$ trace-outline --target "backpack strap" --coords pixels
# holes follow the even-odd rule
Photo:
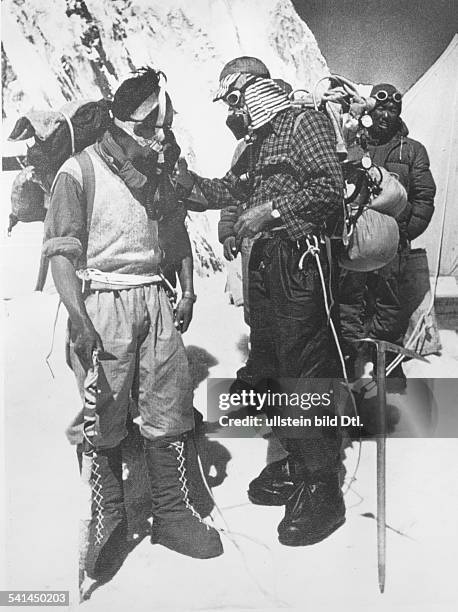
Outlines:
[[[302,110],[296,115],[293,127],[293,136],[295,135],[299,126],[300,122],[306,111],[304,110]]]
[[[75,156],[75,158],[80,166],[82,174],[82,186],[86,201],[86,207],[87,229],[89,231],[92,215],[95,193],[95,175],[93,163],[90,155],[85,149]]]
[[[80,167],[82,175],[82,186],[86,201],[86,207],[87,229],[89,231],[93,208],[95,191],[95,175],[93,163],[91,157],[84,149],[83,151],[74,156]],[[48,258],[42,254],[41,256],[38,276],[34,291],[43,291],[46,281],[49,264]],[[53,189],[57,178],[57,174],[51,189]]]

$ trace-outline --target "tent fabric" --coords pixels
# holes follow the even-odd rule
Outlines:
[[[458,81],[457,77],[458,55],[458,34],[455,35],[448,47],[438,59],[416,83],[408,90],[403,99],[402,116],[409,129],[409,136],[421,142],[426,148],[430,158],[431,170],[437,185],[437,191],[433,218],[427,230],[413,242],[413,247],[426,249],[428,258],[430,273],[434,275],[438,271],[441,276],[453,276],[458,279],[458,106]],[[437,270],[440,238],[443,226],[444,231],[439,271]]]

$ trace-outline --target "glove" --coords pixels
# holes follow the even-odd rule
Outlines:
[[[172,131],[168,130],[166,133],[166,138],[163,144],[164,166],[168,174],[171,174],[179,158],[181,153],[181,149],[177,143],[174,135]]]

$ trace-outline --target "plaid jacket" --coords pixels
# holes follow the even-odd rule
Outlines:
[[[303,110],[296,126],[297,110],[291,109],[279,114],[266,126],[257,131],[257,136],[253,144],[247,147],[230,171],[221,179],[207,179],[194,175],[195,179],[212,208],[219,209],[242,203],[245,209],[269,202],[280,212],[281,220],[290,238],[296,240],[310,234],[319,234],[327,229],[329,233],[343,214],[343,179],[340,165],[335,150],[335,138],[332,126],[323,113],[309,109]]]

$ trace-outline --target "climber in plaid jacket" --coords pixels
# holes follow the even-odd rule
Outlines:
[[[227,63],[220,76],[220,86],[214,100],[223,100],[229,107],[227,124],[237,139],[245,138],[248,144],[228,173],[221,179],[203,178],[181,166],[178,182],[185,194],[197,184],[213,209],[237,205],[241,213],[234,227],[237,246],[246,237],[255,238],[249,262],[250,355],[243,378],[239,377],[232,386],[233,392],[247,386],[266,389],[296,390],[312,378],[316,387],[321,384],[315,379],[331,379],[339,374],[333,341],[324,304],[323,288],[315,257],[305,254],[309,244],[315,245],[323,273],[324,285],[328,285],[331,265],[327,247],[328,238],[342,215],[343,180],[332,127],[326,116],[312,109],[300,110],[292,108],[285,92],[272,80],[266,67],[258,58],[242,57]],[[249,497],[255,504],[286,505],[285,516],[278,528],[280,542],[286,545],[308,545],[324,539],[345,521],[345,509],[338,476],[340,468],[340,435],[338,429],[304,428],[299,432],[288,427],[275,427],[274,432],[289,455],[286,459],[270,465],[250,484]],[[307,411],[307,417],[322,417],[325,411],[321,407]],[[296,381],[286,386],[285,379]]]

